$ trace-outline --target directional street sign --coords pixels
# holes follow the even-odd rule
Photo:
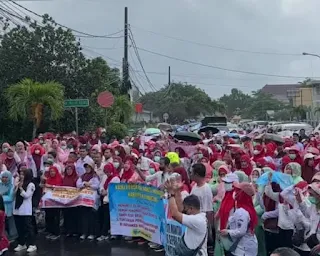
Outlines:
[[[89,105],[89,99],[69,99],[64,101],[64,107],[67,108],[71,108],[88,107]]]

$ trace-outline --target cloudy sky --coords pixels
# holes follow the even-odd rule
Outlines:
[[[167,83],[167,68],[171,65],[172,80],[192,83],[204,90],[212,97],[216,98],[228,93],[233,87],[248,92],[262,88],[266,84],[293,83],[303,80],[303,77],[320,77],[320,59],[309,56],[302,56],[301,52],[307,52],[320,54],[319,14],[320,0],[134,0],[52,0],[50,1],[35,1],[31,2],[21,1],[19,3],[40,14],[48,13],[58,22],[72,28],[93,34],[102,35],[111,34],[123,29],[124,15],[124,6],[129,7],[129,21],[136,44],[139,48],[176,58],[171,59],[139,50],[142,61],[148,76],[157,90]],[[111,66],[119,66],[123,55],[123,38],[109,39],[81,39],[85,49],[84,53],[88,56],[95,57],[103,55]],[[133,69],[132,78],[139,86],[141,91],[151,91],[152,89],[143,74],[131,46],[130,51],[130,63]],[[290,76],[289,78],[255,75],[221,70],[216,67],[231,70],[283,76]],[[177,58],[190,62],[177,61]],[[181,39],[176,40],[169,37]]]

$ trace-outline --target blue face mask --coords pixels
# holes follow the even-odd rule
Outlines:
[[[149,172],[151,176],[152,175],[155,173],[155,169],[153,168],[149,168]]]
[[[160,156],[154,156],[154,161],[158,163],[160,162]]]

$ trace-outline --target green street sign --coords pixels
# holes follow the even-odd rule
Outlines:
[[[64,101],[64,108],[81,107],[88,107],[89,105],[89,99],[69,99]]]

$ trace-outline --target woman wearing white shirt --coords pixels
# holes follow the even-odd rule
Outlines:
[[[101,221],[102,226],[101,229],[101,236],[97,238],[97,241],[101,241],[106,240],[109,238],[110,224],[110,220],[109,201],[109,197],[108,192],[109,184],[114,183],[120,183],[120,178],[118,173],[116,169],[113,164],[114,163],[107,163],[104,167],[104,173],[106,174],[103,180],[101,181],[99,191],[102,199],[102,203],[99,210],[100,210],[102,216]]]
[[[37,250],[35,243],[35,229],[33,225],[32,208],[32,197],[35,190],[35,185],[31,182],[33,178],[33,174],[31,169],[27,169],[20,172],[20,176],[19,183],[16,184],[15,191],[15,200],[13,206],[13,213],[15,220],[16,227],[18,232],[18,246],[14,250],[17,252],[27,249],[27,252],[33,252]]]

